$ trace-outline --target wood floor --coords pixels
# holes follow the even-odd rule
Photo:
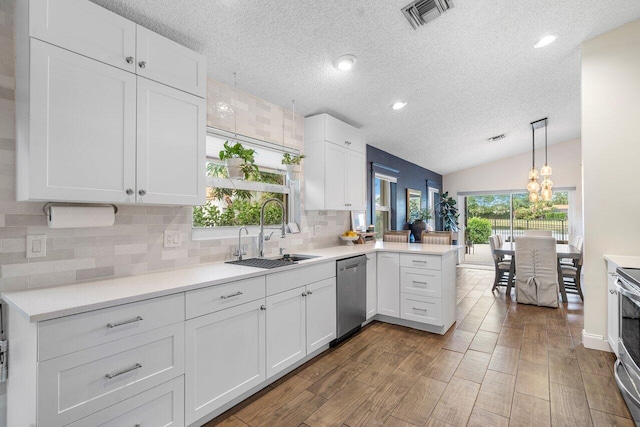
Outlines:
[[[518,304],[505,297],[505,292],[491,293],[493,272],[459,268],[457,282],[457,322],[444,337],[378,322],[372,323],[351,339],[318,357],[209,423],[205,427],[317,426],[378,426],[393,427],[432,426],[634,426],[613,377],[614,354],[584,348],[581,343],[581,331],[583,327],[583,305],[575,295],[558,309],[543,308]]]

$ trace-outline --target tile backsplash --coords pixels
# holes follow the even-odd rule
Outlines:
[[[224,260],[232,258],[232,246],[237,244],[237,238],[196,241],[191,240],[191,207],[120,205],[113,227],[62,229],[48,229],[42,208],[45,203],[15,202],[15,163],[14,16],[15,0],[0,1],[0,291],[19,290],[118,276],[124,276]],[[238,110],[238,133],[264,140],[303,149],[304,117],[296,115],[294,132],[292,111],[275,105],[210,78],[208,84],[208,125],[233,132],[234,108]],[[286,239],[274,239],[266,244],[267,252],[276,254],[280,245],[292,252],[339,245],[338,235],[350,226],[349,212],[315,211],[303,211],[301,215],[300,234],[288,235]],[[27,234],[46,234],[47,255],[42,258],[26,258],[26,238]],[[163,248],[163,234],[166,229],[179,230],[182,238],[181,248]],[[249,242],[255,256],[255,236]],[[318,235],[314,235],[315,226],[321,226]]]

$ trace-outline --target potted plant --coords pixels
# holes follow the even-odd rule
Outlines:
[[[306,157],[303,154],[299,155],[292,155],[289,153],[284,153],[281,163],[286,166],[287,176],[288,179],[291,180],[297,179],[301,168],[301,161]]]
[[[422,231],[427,230],[428,226],[426,222],[434,217],[431,211],[425,208],[426,209],[418,209],[410,213],[410,217],[413,221],[411,225],[411,232],[414,238],[414,242],[420,242],[421,240]]]
[[[246,179],[253,173],[258,172],[258,168],[255,164],[255,150],[245,148],[241,143],[237,142],[233,145],[229,145],[229,141],[225,141],[224,145],[224,149],[220,151],[219,156],[220,160],[224,160],[227,170],[228,177],[234,179]]]
[[[440,195],[440,200],[438,204],[439,208],[439,216],[443,222],[443,227],[445,231],[451,231],[456,234],[459,230],[458,219],[459,216],[458,209],[456,206],[457,202],[453,198],[448,195],[448,191]],[[456,242],[457,244],[457,235],[454,235]]]

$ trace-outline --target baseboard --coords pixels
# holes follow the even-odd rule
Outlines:
[[[609,343],[602,335],[593,334],[587,333],[583,328],[582,333],[582,340],[584,347],[592,349],[600,350],[602,351],[613,352]]]

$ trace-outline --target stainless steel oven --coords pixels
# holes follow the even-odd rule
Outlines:
[[[615,378],[634,420],[636,425],[640,425],[640,297],[640,270],[618,268],[617,288],[619,301],[619,357],[615,365]]]

